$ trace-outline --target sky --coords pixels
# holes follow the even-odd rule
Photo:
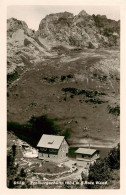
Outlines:
[[[84,10],[90,15],[95,14],[95,15],[99,14],[101,15],[105,15],[110,19],[119,20],[120,18],[120,13],[119,6],[83,6],[85,5],[79,6],[68,6],[70,5],[64,6],[56,6],[46,5],[48,6],[40,5],[20,5],[16,6],[8,6],[7,11],[7,17],[8,19],[12,17],[26,22],[29,28],[36,30],[38,30],[39,25],[41,20],[47,15],[53,13],[57,13],[67,11],[72,13],[75,15],[77,15],[80,11]]]

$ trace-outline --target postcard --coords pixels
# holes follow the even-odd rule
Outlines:
[[[115,1],[100,1],[96,0],[92,1],[47,1],[9,1],[5,0],[1,2],[1,34],[2,40],[1,44],[2,74],[1,80],[2,86],[2,105],[1,120],[2,118],[1,146],[2,150],[1,167],[1,191],[6,194],[45,193],[69,193],[73,194],[80,193],[90,194],[94,193],[113,194],[125,194],[126,190],[125,185],[125,178],[126,174],[125,165],[126,158],[125,151],[125,116],[126,112],[125,107],[125,53],[126,11],[126,2],[117,0]]]

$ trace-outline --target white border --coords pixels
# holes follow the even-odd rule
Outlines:
[[[73,195],[78,193],[81,194],[92,195],[92,193],[96,193],[98,195],[107,195],[117,195],[117,194],[121,195],[125,195],[126,193],[126,149],[125,151],[126,145],[126,141],[125,137],[126,137],[125,131],[126,127],[125,119],[126,115],[126,108],[125,104],[126,96],[126,79],[125,81],[126,73],[126,67],[125,69],[126,61],[126,6],[126,0],[63,0],[65,1],[57,0],[4,0],[0,0],[0,37],[0,62],[1,60],[0,69],[0,106],[0,118],[2,123],[0,123],[0,152],[1,150],[0,157],[0,194],[8,195],[27,194],[31,195],[35,193],[40,194],[53,194],[57,195],[58,194],[63,195],[64,193],[68,193]],[[120,185],[121,183],[120,189],[116,190],[109,190],[111,189],[106,190],[102,189],[103,190],[87,190],[89,189],[83,190],[84,189],[78,190],[79,189],[74,190],[70,189],[71,190],[64,190],[66,189],[60,190],[56,189],[56,190],[31,189],[8,189],[6,186],[6,143],[7,145],[6,136],[6,112],[7,108],[6,103],[7,105],[6,96],[6,27],[7,7],[7,6],[11,5],[103,5],[107,5],[112,6],[116,5],[120,6],[121,20],[121,135],[120,139],[121,145],[121,176]]]

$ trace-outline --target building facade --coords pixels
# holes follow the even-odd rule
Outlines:
[[[76,159],[77,161],[81,161],[85,162],[89,165],[90,164],[94,164],[92,163],[96,162],[96,160],[100,158],[100,154],[98,150],[91,149],[87,148],[80,148],[75,151],[76,155]]]
[[[38,148],[38,158],[41,159],[48,161],[61,162],[67,160],[67,155],[69,148],[68,143],[66,141],[64,136],[60,136],[50,135],[43,134],[43,135],[40,140],[37,146]]]

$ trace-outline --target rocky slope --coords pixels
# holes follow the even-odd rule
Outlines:
[[[120,76],[119,72],[120,60],[119,47],[111,47],[114,46],[119,46],[119,22],[109,20],[104,16],[90,16],[84,10],[75,16],[73,14],[66,12],[55,14],[51,14],[42,19],[39,28],[37,32],[29,29],[25,22],[12,18],[7,21],[7,57],[8,79],[8,121],[12,122],[25,123],[33,116],[41,116],[45,114],[50,118],[55,119],[57,124],[61,127],[62,130],[66,130],[70,132],[69,143],[74,146],[78,146],[90,143],[94,145],[103,145],[107,147],[114,146],[119,140],[119,88]]]
[[[7,20],[7,47],[8,57],[7,61],[8,69],[8,74],[13,74],[17,67],[21,67],[23,69],[24,66],[33,64],[37,62],[41,62],[45,57],[54,57],[57,53],[59,48],[55,50],[51,50],[51,49],[61,45],[66,47],[70,49],[74,47],[83,48],[83,47],[90,48],[95,48],[111,46],[119,46],[119,31],[120,27],[118,22],[108,19],[104,16],[94,15],[92,16],[88,15],[83,9],[79,14],[75,16],[71,13],[65,12],[54,14],[47,15],[40,23],[39,28],[37,32],[28,28],[27,24],[25,22],[12,18]]]
[[[109,46],[114,46],[119,45],[119,21],[117,22],[113,20],[107,19],[106,16],[102,16],[98,15],[97,16],[93,15],[94,16],[88,15],[84,10],[79,13],[79,14],[74,16],[73,14],[66,12],[54,14],[47,15],[40,23],[39,28],[37,34],[42,37],[48,39],[46,40],[61,42],[59,43],[64,43],[69,45],[82,47],[95,48]]]
[[[12,18],[7,20],[7,67],[8,75],[11,75],[15,72],[17,68],[22,70],[29,66],[30,64],[30,66],[38,62],[43,60],[45,56],[51,56],[50,52],[49,54],[47,50],[47,49],[43,47],[43,45],[39,43],[38,39],[36,39],[35,31],[28,28],[27,24],[25,22]]]
[[[32,66],[17,79],[8,86],[8,121],[11,121],[21,123],[26,123],[30,120],[32,116],[41,116],[46,114],[50,118],[55,119],[55,123],[59,125],[62,130],[66,130],[70,132],[69,143],[74,146],[82,146],[91,143],[90,145],[110,147],[118,143],[120,131],[119,128],[119,82],[120,78],[119,73],[119,50],[87,50],[76,52],[74,51],[70,54],[66,54],[53,59],[47,59],[41,63]]]

